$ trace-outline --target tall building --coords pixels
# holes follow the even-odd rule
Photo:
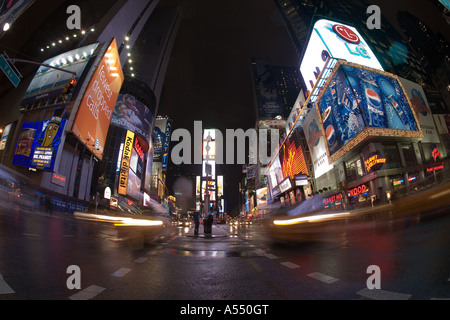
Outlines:
[[[300,62],[304,53],[305,46],[308,42],[309,34],[314,23],[321,18],[327,17],[335,21],[339,21],[345,24],[353,26],[357,29],[366,40],[380,62],[384,70],[388,71],[418,83],[422,85],[426,85],[426,72],[420,63],[420,60],[413,51],[409,50],[407,43],[391,24],[382,16],[382,29],[368,29],[366,24],[368,16],[366,9],[372,4],[367,1],[354,0],[342,1],[320,0],[274,0],[279,9],[297,54]]]
[[[44,192],[53,195],[53,201],[61,210],[86,209],[91,201],[106,200],[99,191],[110,189],[116,205],[133,203],[142,206],[144,195],[149,192],[153,154],[153,131],[161,89],[169,56],[181,17],[180,8],[157,8],[159,0],[118,0],[107,2],[77,1],[81,18],[81,28],[72,30],[68,27],[71,14],[67,12],[72,3],[68,1],[44,1],[35,2],[15,21],[10,30],[2,35],[2,42],[11,58],[44,62],[63,71],[27,63],[15,63],[24,77],[16,89],[2,76],[0,94],[0,107],[5,115],[1,120],[0,127],[11,124],[7,144],[1,155],[3,163],[28,176]],[[40,138],[54,127],[54,139],[47,144]],[[130,189],[131,181],[136,184]],[[31,22],[35,28],[29,28]]]

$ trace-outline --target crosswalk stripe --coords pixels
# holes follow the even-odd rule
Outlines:
[[[12,294],[16,292],[3,280],[3,277],[0,273],[0,294]]]
[[[88,287],[73,295],[68,298],[71,300],[89,300],[93,298],[105,290],[105,288],[94,285],[92,285]]]
[[[335,283],[333,282],[339,281],[339,279],[323,274],[318,272],[314,272],[307,275],[315,279],[328,284]]]

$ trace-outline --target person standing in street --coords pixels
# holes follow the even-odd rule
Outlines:
[[[194,226],[194,235],[198,235],[200,221],[199,218],[199,212],[195,211],[193,214]]]

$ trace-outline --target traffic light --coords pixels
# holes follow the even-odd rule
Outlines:
[[[76,85],[77,81],[75,78],[73,78],[67,82],[61,92],[60,97],[59,97],[61,101],[65,102],[69,100],[71,92],[72,92],[74,86]]]

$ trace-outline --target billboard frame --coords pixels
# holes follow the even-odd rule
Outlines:
[[[406,91],[398,76],[388,72],[376,69],[350,62],[340,59],[336,59],[337,61],[333,69],[324,84],[314,103],[315,108],[312,108],[318,113],[320,125],[320,129],[324,137],[326,137],[325,132],[322,115],[320,111],[319,103],[337,72],[341,66],[347,66],[356,68],[383,75],[395,79],[405,95],[407,103],[416,122],[418,129],[417,131],[398,129],[387,128],[369,127],[367,126],[347,143],[339,149],[332,155],[330,153],[329,147],[327,139],[325,139],[325,144],[329,161],[330,163],[334,163],[363,142],[371,140],[376,137],[389,138],[400,138],[423,139],[423,134],[416,114],[406,93]],[[312,109],[311,112],[315,112]]]

